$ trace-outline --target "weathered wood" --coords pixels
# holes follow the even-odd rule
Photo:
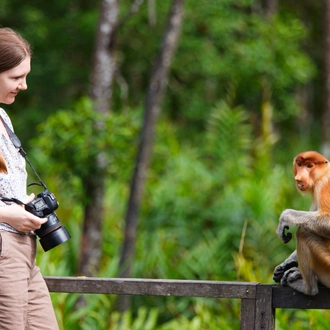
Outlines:
[[[258,285],[256,295],[256,306],[255,323],[254,330],[275,330],[275,310],[272,304],[272,286],[268,285]]]
[[[321,286],[318,296],[307,296],[296,291],[289,287],[285,287],[273,285],[265,285],[255,282],[196,281],[186,280],[143,279],[105,278],[73,277],[44,277],[50,292],[59,292],[89,294],[143,295],[160,296],[202,297],[215,298],[232,298],[241,299],[241,330],[250,330],[254,329],[271,330],[275,330],[275,314],[276,308],[319,309],[330,309],[330,289]]]
[[[255,299],[256,287],[259,283],[241,282],[203,281],[177,280],[134,279],[109,278],[67,277],[44,277],[50,292],[86,293],[107,294],[130,295],[144,295],[167,296],[213,297],[214,298],[236,298]]]
[[[248,299],[242,298],[241,303],[240,325],[240,330],[249,330],[254,329],[255,321],[256,308],[256,304],[255,299]]]
[[[319,292],[316,296],[310,296],[300,293],[293,289],[289,287],[277,286],[272,286],[273,296],[272,298],[273,302],[273,308],[286,308],[309,309],[330,309],[330,288],[320,287]]]

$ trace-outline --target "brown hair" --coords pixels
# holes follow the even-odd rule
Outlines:
[[[28,56],[32,57],[32,52],[30,44],[19,34],[13,30],[9,28],[0,28],[0,73],[6,71],[15,67],[21,63]]]

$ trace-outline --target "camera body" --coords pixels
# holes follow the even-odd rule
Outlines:
[[[25,206],[26,210],[35,215],[41,218],[45,217],[54,211],[58,208],[58,203],[54,194],[45,189],[44,191],[38,194],[36,198]]]
[[[25,204],[25,209],[29,212],[41,218],[47,218],[47,221],[41,225],[41,228],[35,231],[45,252],[60,244],[66,241],[71,237],[67,230],[61,223],[54,211],[58,208],[58,203],[54,194],[46,189],[44,191],[38,194],[34,200],[27,204]]]

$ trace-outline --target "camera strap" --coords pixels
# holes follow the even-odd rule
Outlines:
[[[13,202],[19,205],[27,205],[25,204],[21,201],[15,198],[11,198],[1,197],[0,200],[4,202]]]
[[[0,114],[0,118],[8,134],[11,141],[16,148],[18,148],[19,152],[29,165],[38,179],[41,185],[46,189],[47,189],[46,185],[44,184],[39,176],[36,171],[32,164],[27,157],[27,154],[22,147],[22,145],[20,140],[18,137],[11,129],[2,117]]]

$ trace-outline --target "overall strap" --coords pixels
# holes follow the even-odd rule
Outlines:
[[[26,158],[26,152],[23,150],[20,139],[17,136],[10,128],[0,114],[0,118],[8,134],[11,141],[15,147],[19,149],[20,154],[25,158]]]
[[[11,141],[15,147],[19,149],[19,152],[22,156],[27,162],[31,168],[38,179],[41,185],[46,189],[47,189],[46,185],[43,183],[41,179],[37,173],[35,169],[27,157],[27,153],[23,150],[20,139],[17,136],[11,129],[5,121],[1,115],[0,114],[0,118],[8,134]]]

